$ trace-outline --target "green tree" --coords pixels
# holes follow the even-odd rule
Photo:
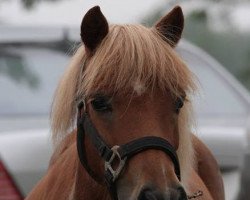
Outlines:
[[[31,89],[36,89],[39,87],[40,81],[39,76],[29,68],[26,62],[21,56],[9,53],[2,50],[0,52],[0,79],[1,77],[1,76],[5,76],[17,83],[23,84],[27,86]]]
[[[25,8],[30,9],[32,8],[37,4],[43,1],[53,2],[60,1],[62,0],[21,0],[22,3]]]
[[[61,0],[21,0],[22,5],[27,9],[31,9],[35,7],[34,6],[42,2],[46,2],[44,1],[50,2],[63,1]],[[0,4],[1,3],[8,1],[9,0],[0,0]]]

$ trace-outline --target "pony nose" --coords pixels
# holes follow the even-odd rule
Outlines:
[[[167,195],[165,195],[158,190],[151,188],[146,188],[142,189],[138,197],[138,200],[188,200],[187,195],[183,187],[179,187],[175,189],[171,189],[169,194]]]
[[[178,198],[175,199],[179,200],[188,200],[187,195],[183,187],[179,187],[178,186],[177,191]]]
[[[143,189],[140,193],[138,197],[138,200],[164,200],[163,193],[162,195],[159,191],[152,189],[148,188],[144,188],[146,189]]]

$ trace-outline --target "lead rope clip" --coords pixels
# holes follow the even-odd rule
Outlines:
[[[188,199],[194,199],[198,197],[203,196],[203,192],[200,190],[199,190],[192,195],[188,196]]]

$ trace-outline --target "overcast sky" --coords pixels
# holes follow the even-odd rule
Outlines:
[[[165,0],[100,0],[63,0],[55,3],[49,2],[44,2],[40,4],[30,11],[25,10],[21,5],[19,0],[6,0],[0,7],[0,18],[2,22],[10,24],[27,25],[64,25],[79,26],[79,25],[84,14],[87,10],[96,5],[100,5],[101,9],[109,21],[116,23],[121,23],[138,22],[141,18],[147,14],[152,12],[156,8],[167,3]]]
[[[87,11],[87,10],[96,5],[100,5],[101,9],[109,22],[116,23],[133,23],[140,22],[142,18],[151,13],[160,6],[167,7],[166,4],[170,1],[164,0],[62,0],[58,2],[43,2],[39,4],[33,9],[28,11],[20,4],[20,0],[5,0],[0,5],[0,22],[8,24],[20,25],[25,26],[29,25],[48,26],[48,25],[55,26],[67,26],[78,27],[81,21],[83,16]],[[250,31],[250,3],[244,3],[230,10],[230,15],[231,21],[235,28],[241,31]],[[182,5],[185,15],[191,10],[195,9],[201,5],[205,6],[204,1],[196,0],[185,1]],[[217,17],[212,23],[215,25],[220,21]],[[207,6],[206,8],[211,8],[211,6]]]

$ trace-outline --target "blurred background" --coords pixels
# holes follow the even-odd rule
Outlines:
[[[206,143],[214,154],[221,168],[225,185],[226,200],[249,200],[250,192],[250,145],[250,47],[250,0],[244,0],[137,0],[117,1],[101,0],[0,0],[0,158],[0,183],[4,182],[4,187],[0,187],[0,200],[10,198],[23,199],[45,172],[52,150],[49,128],[49,113],[54,91],[58,81],[80,41],[79,28],[83,16],[87,10],[95,5],[99,5],[110,23],[140,23],[150,27],[161,17],[176,5],[182,5],[185,17],[184,38],[177,47],[176,50],[199,79],[200,93],[194,100],[197,122],[196,134]]]

